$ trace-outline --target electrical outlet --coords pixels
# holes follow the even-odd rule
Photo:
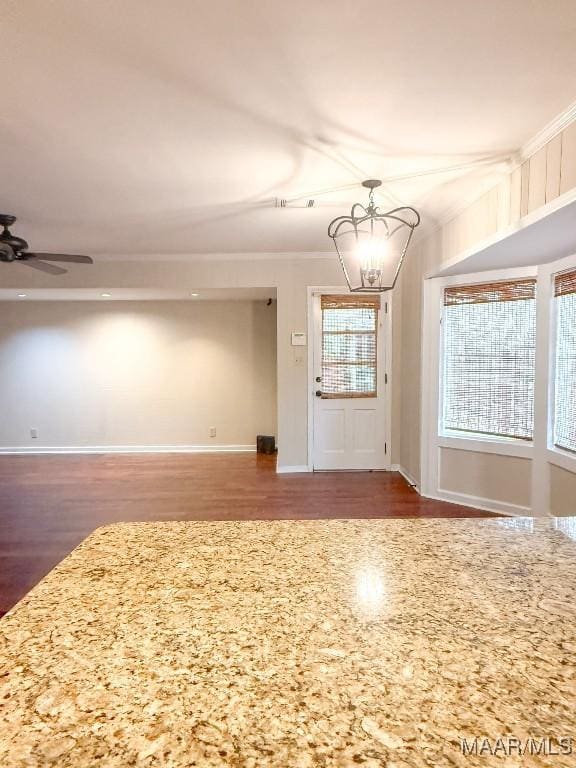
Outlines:
[[[36,428],[30,428],[30,437],[34,439],[38,438],[38,429]]]
[[[210,427],[209,431],[210,437],[216,437],[216,427]]]
[[[294,365],[297,366],[303,366],[304,364],[304,356],[303,352],[295,350],[294,359]]]

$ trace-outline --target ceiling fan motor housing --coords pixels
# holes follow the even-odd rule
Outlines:
[[[15,253],[16,257],[21,251],[25,251],[29,248],[27,241],[14,235],[9,231],[9,227],[13,225],[16,220],[16,216],[5,214],[0,214],[0,225],[3,226],[3,230],[0,236],[0,243],[8,245]]]
[[[0,233],[0,262],[13,262],[17,261],[35,269],[53,275],[65,274],[67,270],[50,262],[61,262],[83,264],[93,264],[92,257],[75,254],[70,254],[35,252],[28,252],[29,245],[27,241],[11,233],[10,228],[16,221],[16,216],[0,213],[0,225],[3,229]]]
[[[0,214],[0,225],[6,228],[11,226],[17,221],[17,217],[13,215],[4,214]]]

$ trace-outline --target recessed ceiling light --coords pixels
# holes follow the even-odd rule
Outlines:
[[[109,293],[102,293],[100,294],[102,298],[111,298],[111,294]]]
[[[19,297],[17,298],[26,298],[27,296],[28,295],[24,293],[20,293],[16,295]]]
[[[193,297],[198,297],[199,295],[198,293],[194,293],[194,292],[190,294],[192,298]]]

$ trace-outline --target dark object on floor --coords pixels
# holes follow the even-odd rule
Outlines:
[[[257,452],[265,454],[270,455],[276,452],[275,440],[275,436],[271,436],[257,435]]]

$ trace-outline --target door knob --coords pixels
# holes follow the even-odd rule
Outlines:
[[[322,392],[321,390],[317,390],[315,393],[316,397],[320,397],[322,396]]]
[[[317,376],[315,380],[318,383],[322,382],[321,381],[321,376]]]

